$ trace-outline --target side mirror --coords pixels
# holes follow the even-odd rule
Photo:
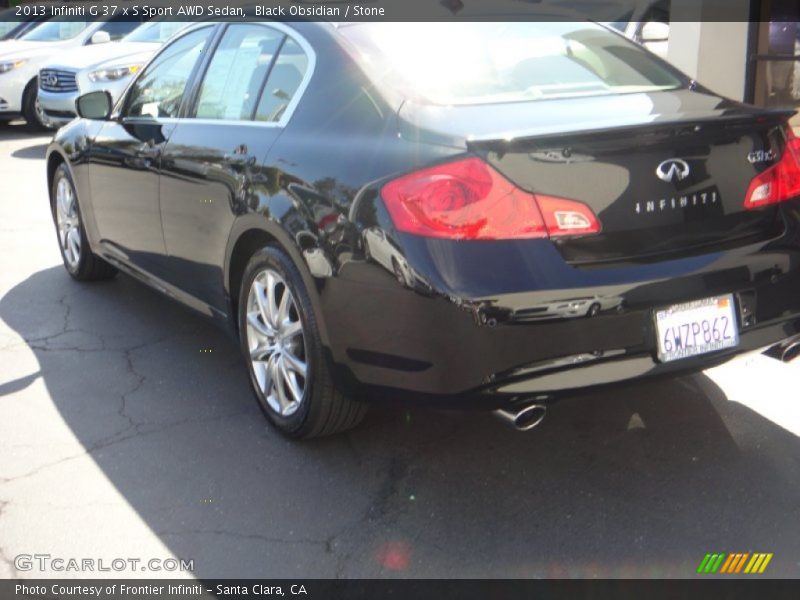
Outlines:
[[[642,43],[657,42],[664,42],[668,41],[670,32],[670,25],[666,23],[655,21],[649,21],[642,27],[641,38]]]
[[[101,44],[110,42],[111,38],[109,33],[105,31],[97,31],[91,36],[90,41],[91,45],[97,44]]]
[[[106,120],[110,116],[113,106],[111,95],[108,91],[96,91],[85,94],[77,98],[76,103],[76,109],[79,117],[94,120]]]

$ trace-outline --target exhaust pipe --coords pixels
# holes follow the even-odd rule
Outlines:
[[[795,341],[784,348],[781,355],[781,360],[786,363],[791,361],[800,356],[800,341]]]
[[[509,424],[519,431],[529,431],[541,424],[546,415],[547,407],[541,404],[530,404],[518,410],[505,410],[501,409],[495,410],[493,414],[501,420]]]

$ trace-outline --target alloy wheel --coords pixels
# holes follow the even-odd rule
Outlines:
[[[80,222],[75,193],[68,179],[63,177],[58,181],[56,193],[56,213],[59,239],[67,266],[73,271],[77,269],[81,255],[81,239]]]
[[[247,303],[246,338],[254,375],[259,388],[269,407],[280,416],[287,417],[295,413],[303,401],[306,393],[308,374],[304,329],[293,294],[280,274],[267,268],[255,277],[249,291]]]

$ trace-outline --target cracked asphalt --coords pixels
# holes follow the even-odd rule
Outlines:
[[[47,137],[30,135],[14,124],[0,127],[0,551],[0,577],[118,576],[221,577],[691,577],[706,552],[774,552],[766,577],[797,577],[800,572],[800,417],[797,389],[800,361],[787,365],[761,355],[743,358],[703,375],[635,385],[561,401],[537,430],[521,435],[486,415],[376,406],[361,427],[347,435],[305,443],[289,442],[268,429],[247,387],[246,373],[234,343],[211,324],[125,276],[103,284],[83,285],[71,281],[62,267],[48,209],[43,158]],[[194,573],[124,571],[120,573],[17,571],[14,556],[37,553],[66,558],[180,558],[194,561]]]

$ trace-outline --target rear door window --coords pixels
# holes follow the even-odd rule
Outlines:
[[[211,60],[198,95],[196,118],[227,120],[251,120],[267,74],[284,39],[284,34],[271,28],[258,25],[230,25],[225,33]]]
[[[305,78],[309,63],[308,57],[299,44],[290,38],[287,38],[265,84],[256,113],[256,120],[270,122],[279,122],[299,91],[301,85]]]

